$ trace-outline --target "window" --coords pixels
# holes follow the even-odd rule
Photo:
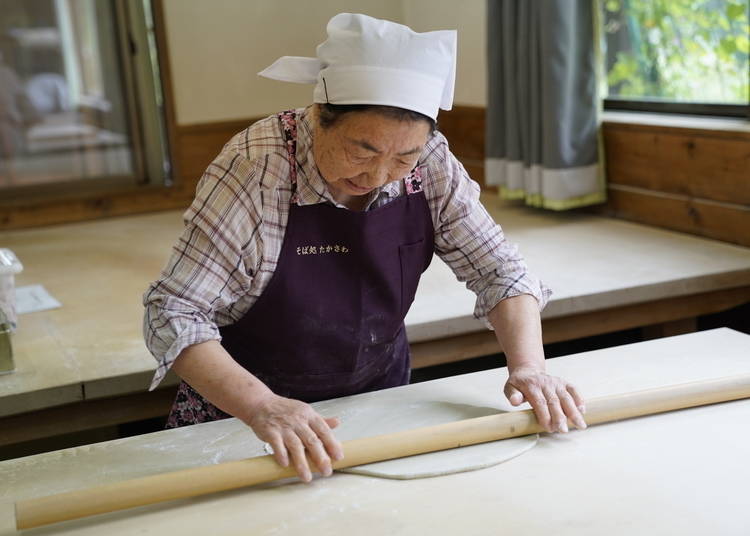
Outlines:
[[[604,107],[635,110],[741,116],[750,117],[750,29],[749,22],[750,0],[602,0],[603,21],[606,53],[604,58],[608,95]]]
[[[148,185],[165,186],[170,182],[163,109],[150,0],[0,0],[0,175],[0,201],[11,202],[57,192],[69,193],[108,189],[132,189]]]

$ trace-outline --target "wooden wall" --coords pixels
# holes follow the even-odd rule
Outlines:
[[[49,191],[31,198],[13,198],[8,202],[0,198],[0,231],[35,227],[106,218],[186,207],[194,195],[194,185],[186,184],[177,184],[169,188],[145,186],[141,187],[110,185],[94,188],[84,184],[71,186],[66,183],[64,189],[50,187]]]
[[[713,130],[693,128],[657,126],[634,123],[604,122],[602,129],[606,158],[608,189],[608,203],[591,209],[601,214],[729,242],[750,247],[750,132]],[[484,134],[484,108],[459,106],[448,112],[441,112],[440,128],[446,135],[454,152],[464,164],[472,177],[483,182]]]
[[[190,185],[193,192],[198,181],[209,164],[219,153],[224,145],[237,133],[243,130],[260,118],[249,118],[243,120],[184,126],[177,126],[175,130],[175,148],[174,157],[179,170],[181,180]]]
[[[462,106],[458,105],[449,111],[441,111],[438,118],[438,128],[445,135],[449,142],[451,150],[462,163],[471,177],[478,182],[485,188],[484,175],[485,140],[485,111],[484,107]]]
[[[743,245],[750,246],[750,132],[736,132],[664,127],[634,124],[607,123],[603,128],[607,167],[609,201],[603,211],[608,215]]]

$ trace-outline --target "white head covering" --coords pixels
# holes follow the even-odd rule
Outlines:
[[[258,74],[268,78],[290,82],[316,84],[313,99],[315,103],[388,105],[415,111],[436,119],[439,109],[450,110],[452,106],[455,77],[456,45],[456,30],[449,30],[418,33],[403,25],[358,14],[342,13],[332,17],[327,26],[328,39],[316,48],[317,58],[283,56]]]

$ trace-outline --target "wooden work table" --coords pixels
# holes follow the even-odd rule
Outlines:
[[[750,511],[747,507],[748,455],[750,398],[592,426],[587,430],[554,435],[542,434],[535,448],[500,465],[469,472],[416,480],[390,480],[338,473],[307,485],[294,480],[143,507],[50,526],[27,534],[86,535],[174,534],[269,535],[334,534],[454,535],[539,534],[572,535],[747,535],[750,530]],[[263,454],[261,443],[240,421],[231,419],[0,462],[0,536],[14,534],[14,501],[191,467],[220,463]],[[551,359],[548,369],[573,381],[588,398],[750,373],[750,336],[724,328]],[[358,409],[374,402],[401,412],[412,403],[428,403],[513,410],[500,394],[507,370],[496,369],[318,403],[315,408],[327,415],[339,415],[343,421],[336,434],[348,440],[347,423],[358,417]]]
[[[0,246],[12,249],[24,264],[24,270],[17,278],[17,285],[42,284],[64,305],[59,309],[21,315],[14,339],[16,372],[0,377],[0,446],[59,433],[61,421],[68,432],[163,415],[173,395],[172,388],[146,393],[156,365],[142,341],[142,295],[148,284],[158,276],[182,227],[181,213],[175,211],[45,228],[0,233]],[[695,317],[750,302],[750,249],[611,219],[584,214],[555,214],[505,205],[492,196],[484,198],[485,205],[524,254],[529,265],[555,292],[543,316],[546,343],[643,326],[666,326],[661,332],[690,331]],[[415,302],[406,320],[416,368],[499,352],[492,333],[473,317],[474,295],[455,279],[447,266],[436,258],[421,281]],[[163,386],[174,385],[176,379],[170,376]]]

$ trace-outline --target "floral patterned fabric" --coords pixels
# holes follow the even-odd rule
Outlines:
[[[206,400],[188,384],[184,381],[179,384],[176,398],[174,402],[166,423],[165,428],[169,429],[189,425],[229,418],[232,416],[218,408]]]

